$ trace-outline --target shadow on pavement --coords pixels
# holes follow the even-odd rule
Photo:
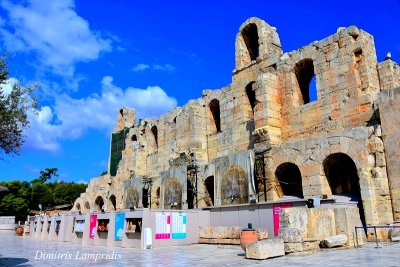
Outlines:
[[[24,264],[30,261],[29,260],[24,258],[18,258],[4,257],[0,257],[0,266],[16,266],[20,267],[27,266],[31,266],[33,265]]]

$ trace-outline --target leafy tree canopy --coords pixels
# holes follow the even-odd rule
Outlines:
[[[0,57],[0,149],[2,150],[7,154],[18,154],[24,142],[23,137],[23,131],[29,126],[28,113],[29,111],[36,112],[39,107],[37,100],[33,95],[34,92],[38,86],[26,87],[22,86],[19,82],[10,84],[9,77],[9,73],[7,61],[7,55],[4,55]],[[11,86],[11,92],[6,92],[7,86]]]

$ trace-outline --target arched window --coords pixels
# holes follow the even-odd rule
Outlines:
[[[295,69],[295,73],[299,87],[301,92],[303,103],[304,104],[317,100],[317,92],[315,76],[313,61],[312,59],[303,59],[296,64]]]
[[[278,166],[275,172],[276,177],[280,185],[283,195],[288,196],[293,196],[303,198],[302,183],[302,179],[300,171],[297,165],[296,165],[292,163],[288,162],[282,164]]]
[[[241,33],[247,48],[250,58],[251,61],[256,60],[259,55],[259,39],[257,26],[253,23],[251,23],[244,27]]]
[[[157,151],[158,147],[158,130],[156,126],[153,126],[151,129],[152,134],[154,139],[154,147]]]
[[[254,109],[256,105],[256,95],[253,86],[254,86],[254,82],[252,82],[248,84],[245,89],[247,97],[249,108],[251,108],[250,119],[253,120],[254,120]]]
[[[135,142],[137,141],[137,136],[135,135],[133,135],[131,139],[134,143]]]
[[[221,130],[220,111],[220,107],[219,102],[217,99],[213,99],[209,104],[209,106],[214,124],[213,126],[212,124],[212,133],[216,132],[220,132]]]
[[[76,205],[76,209],[79,211],[81,211],[81,206],[78,202]]]
[[[116,210],[116,199],[115,195],[111,195],[109,199],[109,203],[111,204],[110,207],[112,210]]]
[[[211,176],[207,177],[205,181],[204,181],[207,193],[208,193],[209,197],[209,201],[206,200],[207,205],[209,206],[213,206],[214,204],[214,176]]]

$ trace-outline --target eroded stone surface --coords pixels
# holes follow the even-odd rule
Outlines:
[[[256,243],[248,244],[246,247],[246,258],[251,259],[260,259],[258,260],[264,259],[281,256],[285,255],[284,245],[283,240],[279,238],[274,238],[276,239],[268,239],[255,242]]]
[[[321,241],[321,245],[322,247],[331,248],[343,246],[347,243],[348,239],[349,238],[345,235],[341,234],[339,235],[331,236]]]

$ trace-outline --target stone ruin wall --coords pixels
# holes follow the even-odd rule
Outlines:
[[[221,198],[225,177],[234,168],[239,170],[231,175],[242,176],[248,182],[253,179],[253,170],[236,158],[252,158],[255,154],[263,154],[265,159],[267,202],[282,198],[282,189],[276,176],[276,169],[285,162],[294,163],[300,170],[304,198],[319,197],[324,194],[331,196],[332,191],[324,171],[324,163],[329,154],[344,153],[352,159],[357,169],[366,224],[389,224],[399,219],[400,205],[393,202],[400,196],[399,178],[395,170],[400,163],[398,152],[392,151],[397,157],[388,160],[393,167],[387,166],[385,150],[399,150],[397,129],[389,128],[391,132],[396,133],[387,146],[384,142],[389,138],[383,131],[381,124],[382,112],[378,107],[385,103],[377,101],[380,93],[400,86],[400,69],[397,63],[389,59],[378,64],[373,38],[370,34],[353,26],[338,29],[337,33],[291,52],[283,53],[277,30],[258,18],[250,18],[242,24],[236,38],[236,68],[233,72],[232,84],[217,90],[204,90],[202,97],[157,118],[136,121],[135,111],[125,108],[121,109],[115,132],[131,126],[125,141],[126,146],[115,177],[107,175],[92,180],[86,192],[75,202],[83,208],[87,201],[92,208],[96,205],[95,200],[99,195],[103,197],[106,209],[110,209],[108,198],[112,195],[116,195],[116,208],[127,208],[127,200],[133,187],[137,207],[142,205],[142,176],[153,180],[152,193],[152,207],[171,207],[165,203],[173,183],[180,184],[183,207],[187,197],[187,182],[186,167],[194,160],[199,167],[198,180],[199,206],[227,204]],[[315,75],[317,91],[317,101],[309,102],[308,97],[307,79]],[[210,200],[204,179],[214,175],[214,204]],[[216,99],[219,103],[220,125],[216,123],[210,106],[216,106]],[[252,48],[249,40],[256,32],[258,36],[258,51]],[[392,114],[386,119],[388,125],[396,114]],[[249,189],[247,198],[256,192]],[[262,193],[264,185],[259,185],[258,190]],[[399,112],[397,107],[392,113]]]

